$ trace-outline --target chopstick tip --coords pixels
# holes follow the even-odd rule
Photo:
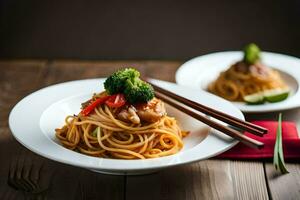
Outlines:
[[[256,146],[258,146],[258,149],[260,149],[264,148],[264,143],[260,143]]]

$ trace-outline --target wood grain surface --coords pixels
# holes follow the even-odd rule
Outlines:
[[[17,60],[19,61],[0,61],[0,120],[0,199],[29,199],[29,195],[11,188],[7,183],[11,163],[15,160],[23,162],[25,166],[33,166],[33,171],[40,170],[38,183],[47,189],[44,196],[48,199],[155,199],[167,200],[196,199],[300,199],[300,163],[288,163],[289,174],[280,177],[275,173],[272,163],[223,160],[207,160],[183,166],[163,170],[152,174],[137,176],[115,176],[98,174],[85,169],[70,166],[55,162],[39,156],[31,152],[14,140],[8,127],[8,115],[13,106],[26,95],[40,88],[60,82],[81,79],[105,77],[121,67],[135,67],[145,76],[174,82],[175,72],[182,62],[174,61],[101,61],[97,62],[77,61]],[[292,111],[285,111],[284,115],[289,120],[296,121],[299,128],[300,110],[296,109]],[[276,119],[277,113],[268,113],[260,115],[246,115],[247,119]]]
[[[300,165],[298,161],[298,164],[294,163],[288,163],[287,166],[288,171],[291,173],[283,175],[278,174],[278,172],[274,171],[274,167],[271,163],[267,163],[265,167],[266,169],[266,175],[268,182],[270,190],[270,195],[274,200],[289,199],[300,199]]]

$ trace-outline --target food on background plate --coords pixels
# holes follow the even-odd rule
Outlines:
[[[168,116],[165,107],[164,102],[154,96],[154,91],[151,85],[143,81],[139,78],[140,74],[136,69],[128,68],[116,72],[107,78],[104,84],[105,91],[95,94],[86,102],[82,103],[82,108],[79,114],[66,117],[64,126],[55,130],[57,137],[64,147],[85,154],[92,156],[108,158],[131,159],[157,158],[174,154],[180,151],[183,146],[182,138],[189,133],[181,130],[175,118]]]
[[[248,44],[244,49],[244,55],[243,60],[237,62],[231,66],[225,71],[221,72],[219,76],[216,80],[209,84],[208,89],[211,92],[228,100],[233,101],[243,101],[249,104],[259,104],[263,103],[267,101],[272,103],[281,101],[287,98],[289,94],[289,88],[280,75],[279,72],[262,63],[261,58],[260,51],[259,47],[254,44]]]

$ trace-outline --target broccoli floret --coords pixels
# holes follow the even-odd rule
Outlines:
[[[111,95],[111,94],[122,93],[125,95],[126,100],[130,103],[141,103],[149,101],[154,97],[154,91],[151,85],[143,81],[139,78],[140,74],[137,70],[131,68],[127,68],[127,69],[120,70],[116,72],[109,77],[108,77],[104,83],[104,86],[107,92]]]
[[[260,60],[260,50],[258,46],[256,44],[252,43],[250,44],[248,44],[244,49],[244,60],[243,58],[244,62],[245,62],[249,64],[253,64],[259,60]]]
[[[107,78],[105,82],[104,83],[104,87],[105,89],[110,95],[118,93],[123,93],[121,92],[125,90],[126,83],[125,85],[127,79],[133,79],[140,76],[140,73],[136,70],[132,68],[125,68],[127,69],[123,69],[116,72]]]
[[[154,91],[153,87],[149,84],[143,81],[138,78],[133,81],[131,80],[127,80],[127,82],[126,87],[124,92],[126,100],[130,103],[138,103],[147,102],[154,98]]]

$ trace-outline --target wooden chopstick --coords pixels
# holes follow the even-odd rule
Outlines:
[[[204,123],[211,127],[212,127],[232,137],[251,147],[261,149],[264,145],[264,143],[258,141],[248,137],[233,129],[218,123],[206,117],[186,108],[180,105],[178,102],[171,100],[163,95],[156,91],[155,96],[161,99],[168,104],[191,116],[192,117],[199,120]]]
[[[267,133],[268,130],[264,128],[248,122],[244,121],[241,120],[235,117],[231,116],[227,114],[214,109],[210,108],[206,106],[195,102],[178,95],[162,88],[156,85],[151,82],[147,82],[152,85],[155,90],[172,98],[199,111],[212,117],[220,120],[226,123],[241,129],[249,132],[250,133],[260,136],[262,136]]]

